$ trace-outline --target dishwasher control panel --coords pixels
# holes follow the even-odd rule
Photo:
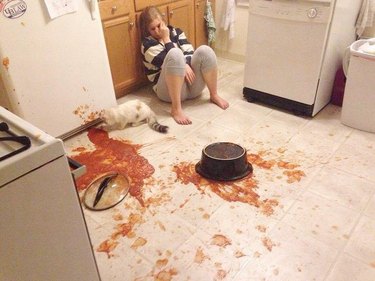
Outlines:
[[[269,0],[250,0],[250,4],[249,11],[250,14],[263,16],[293,21],[309,22],[320,23],[326,23],[329,21],[331,9],[330,2],[324,1],[301,1]]]

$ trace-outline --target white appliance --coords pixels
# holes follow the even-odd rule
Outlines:
[[[0,262],[1,266],[0,275],[0,281],[17,280],[39,281],[44,280],[64,281],[69,280],[100,281],[99,274],[80,203],[62,141],[48,135],[0,106]]]
[[[71,5],[76,4],[76,11],[51,19],[44,1],[12,0],[1,0],[0,5],[0,78],[0,104],[24,119],[53,136],[63,138],[86,126],[92,121],[96,120],[101,109],[115,105],[116,101],[101,23],[96,1],[92,0],[54,1],[61,10],[64,5]]]
[[[345,73],[347,77],[341,115],[341,122],[344,124],[354,128],[370,132],[375,133],[375,90],[375,81],[374,77],[375,71],[375,38],[371,38],[373,39],[359,40],[353,43],[350,47],[349,58],[348,63],[344,60],[344,65],[349,64]]]
[[[292,111],[298,114],[313,116],[319,112],[330,100],[334,77],[337,70],[341,63],[344,50],[355,40],[355,23],[362,0],[298,0],[294,1],[286,0],[250,0],[248,27],[248,35],[243,94],[248,101],[258,101]]]

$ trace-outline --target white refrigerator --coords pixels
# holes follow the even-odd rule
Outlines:
[[[99,113],[101,109],[115,105],[116,101],[103,33],[97,2],[93,0],[41,0],[37,1],[19,0],[0,0],[0,105],[6,108],[54,137],[66,138],[98,121]]]

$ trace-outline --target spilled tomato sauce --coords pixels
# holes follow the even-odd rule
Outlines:
[[[133,144],[126,140],[110,138],[107,132],[94,128],[88,131],[88,138],[95,148],[90,150],[84,147],[79,147],[72,149],[76,154],[71,158],[87,166],[87,172],[77,180],[77,190],[85,190],[92,181],[104,173],[115,172],[127,175],[130,181],[130,188],[129,193],[139,201],[142,207],[146,207],[150,205],[159,205],[171,199],[169,195],[163,193],[161,197],[144,199],[142,189],[147,179],[148,185],[155,169],[144,157],[140,156],[138,152],[142,145]],[[257,192],[258,182],[252,174],[235,181],[215,181],[204,178],[195,171],[195,163],[185,162],[170,165],[178,181],[184,184],[193,184],[200,193],[212,192],[228,202],[237,202],[251,205],[258,208],[260,212],[267,216],[273,215],[275,207],[279,205],[278,200],[273,198],[261,199]],[[275,172],[277,178],[284,177],[289,184],[297,182],[307,175],[302,171],[297,169],[300,165],[282,160],[282,152],[272,160],[267,151],[261,151],[257,153],[248,154],[247,159],[259,173],[263,170]],[[121,215],[116,216],[116,226],[113,233],[97,247],[96,251],[106,253],[109,258],[113,256],[113,252],[119,244],[119,238],[124,237],[131,238],[135,235],[133,231],[134,226],[143,222],[141,215],[131,214],[127,220],[123,220]],[[173,269],[152,273],[156,280],[170,280],[178,273]],[[159,186],[173,185],[170,179],[165,178],[153,183]],[[264,245],[270,250],[275,245],[268,241],[263,241]],[[178,207],[183,208],[190,199],[188,198]],[[146,241],[139,238],[138,243],[142,244]],[[224,238],[218,236],[214,239]],[[161,164],[158,168],[164,168]]]
[[[118,172],[116,173],[127,175],[130,181],[130,187],[129,194],[137,199],[143,207],[144,205],[144,201],[142,192],[142,188],[144,184],[144,180],[150,177],[155,171],[153,166],[148,161],[148,160],[138,154],[138,150],[143,146],[139,145],[136,145],[124,140],[118,140],[110,138],[107,132],[96,128],[93,128],[88,131],[88,138],[95,146],[94,151],[87,151],[77,148],[74,151],[80,151],[80,153],[71,157],[73,159],[86,166],[87,172],[77,180],[77,190],[85,190],[93,180],[102,174],[109,172]]]
[[[258,207],[264,203],[259,200],[259,195],[254,191],[257,187],[257,181],[249,175],[242,179],[237,181],[215,181],[204,178],[198,174],[195,170],[195,164],[186,162],[182,162],[174,166],[173,170],[176,174],[178,179],[184,184],[193,183],[200,192],[204,193],[207,188],[219,196],[223,199],[229,202],[240,202],[252,205]]]
[[[192,183],[203,195],[207,189],[213,192],[223,199],[229,202],[238,202],[248,204],[257,207],[264,215],[269,216],[274,213],[274,208],[280,204],[277,199],[265,199],[261,200],[259,195],[255,192],[258,187],[258,183],[251,174],[241,179],[234,181],[215,181],[204,178],[195,171],[195,163],[183,162],[174,165],[173,169],[179,181],[184,184]],[[262,170],[270,170],[277,169],[284,170],[282,175],[286,176],[288,184],[300,181],[306,175],[303,171],[296,169],[300,165],[277,159],[271,159],[267,160],[263,158],[267,153],[262,151],[256,154],[252,153],[247,155],[248,162]]]

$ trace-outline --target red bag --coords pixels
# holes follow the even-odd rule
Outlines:
[[[331,103],[335,105],[342,106],[344,94],[345,86],[346,82],[346,78],[342,66],[340,66],[337,71],[336,73],[332,91],[331,99]]]

